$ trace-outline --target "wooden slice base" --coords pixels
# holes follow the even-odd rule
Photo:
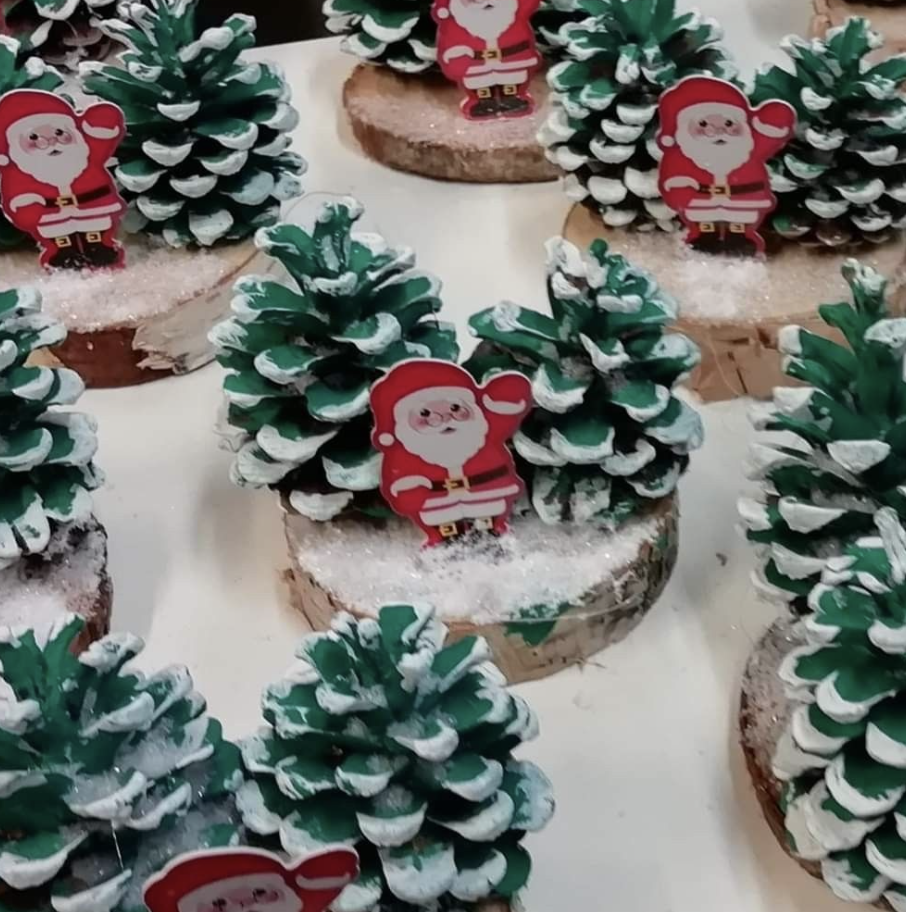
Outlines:
[[[59,347],[36,354],[35,362],[53,366],[65,365],[79,372],[88,387],[103,388],[129,386],[195,370],[212,361],[215,352],[207,337],[212,327],[228,315],[233,285],[241,272],[265,272],[273,261],[257,250],[252,240],[203,251],[156,247],[136,237],[126,241],[126,268],[86,273],[65,270],[45,271],[38,266],[37,255],[29,250],[0,255],[0,288],[34,286],[42,293],[45,311],[63,321],[69,336]]]
[[[876,55],[880,58],[885,55],[906,51],[906,10],[901,4],[878,2],[869,4],[844,0],[812,0],[814,11],[811,23],[810,34],[815,37],[823,37],[830,28],[843,25],[849,17],[863,17],[870,21],[873,29],[881,34],[885,40],[884,50]]]
[[[420,551],[421,533],[401,520],[390,520],[382,529],[353,520],[316,524],[289,510],[285,514],[285,530],[290,553],[292,600],[316,631],[328,629],[335,614],[346,611],[358,617],[375,617],[381,604],[397,602],[434,603],[453,641],[469,635],[481,635],[489,642],[495,661],[512,684],[542,678],[584,660],[626,636],[639,623],[663,591],[675,564],[678,547],[678,510],[675,498],[666,498],[613,533],[587,529],[573,533],[561,527],[543,527],[538,519],[515,519],[511,528],[512,541],[483,539],[479,553],[470,553],[467,546],[445,546],[462,550],[445,554],[438,548]],[[521,611],[507,601],[521,587],[537,587],[538,599],[554,572],[580,580],[575,596],[551,609],[534,607]],[[436,574],[441,574],[456,606],[449,611],[437,604]],[[582,548],[594,548],[601,560],[582,554]],[[591,559],[593,583],[585,585]],[[572,535],[587,536],[576,545]],[[507,549],[521,552],[514,560]],[[454,615],[461,603],[463,616]]]
[[[802,645],[803,641],[789,619],[776,621],[756,646],[747,665],[742,682],[739,715],[740,737],[746,764],[760,807],[771,830],[784,850],[805,870],[815,878],[822,879],[820,863],[797,858],[790,850],[780,803],[783,785],[772,773],[772,762],[777,744],[789,720],[790,710],[778,672],[782,660],[792,649]],[[876,908],[887,910],[891,908],[885,900],[874,903]]]
[[[554,180],[560,172],[545,157],[535,135],[548,114],[548,90],[543,76],[536,76],[531,87],[537,110],[529,116],[485,122],[470,122],[460,112],[461,89],[438,74],[415,76],[400,75],[389,68],[361,64],[356,67],[344,86],[343,101],[356,139],[370,157],[395,169],[437,179],[479,183],[497,182],[524,183]]]
[[[702,361],[687,383],[706,401],[718,401],[743,396],[768,398],[775,386],[787,386],[796,383],[782,373],[778,344],[778,332],[787,324],[799,324],[814,333],[841,341],[842,337],[818,318],[817,305],[850,299],[850,292],[840,272],[844,262],[854,254],[815,250],[788,243],[764,260],[697,253],[684,245],[681,234],[629,232],[605,227],[596,211],[578,203],[568,214],[563,236],[584,249],[596,238],[605,238],[613,251],[624,255],[633,265],[648,270],[679,305],[680,316],[674,328],[692,338],[701,349]],[[874,266],[888,277],[890,310],[899,313],[906,307],[906,237],[858,252],[859,261]]]
[[[0,572],[0,626],[35,626],[50,623],[66,612],[78,614],[85,620],[86,626],[75,644],[75,651],[80,651],[109,632],[113,590],[107,567],[107,533],[95,518],[85,525],[60,527],[55,533],[48,548],[43,554],[31,556]]]

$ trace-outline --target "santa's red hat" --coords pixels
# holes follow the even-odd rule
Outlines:
[[[235,881],[263,887],[284,884],[303,900],[304,912],[322,912],[358,874],[358,857],[353,850],[345,848],[329,849],[288,867],[270,853],[252,848],[235,848],[203,851],[178,857],[144,887],[144,900],[151,912],[179,912],[187,907],[186,900],[206,889]]]

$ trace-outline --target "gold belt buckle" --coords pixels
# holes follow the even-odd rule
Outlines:
[[[469,488],[469,482],[464,476],[459,478],[449,478],[445,480],[443,484],[445,489],[448,491],[452,491]]]
[[[730,195],[730,187],[726,184],[718,184],[716,185],[712,185],[711,192],[713,196],[718,196],[722,197]]]
[[[59,196],[56,200],[56,207],[62,208],[67,206],[71,206],[76,204],[76,200],[74,196],[70,195],[66,196]]]
[[[500,49],[495,48],[493,49],[486,49],[480,53],[484,60],[490,60],[499,59],[501,55]]]

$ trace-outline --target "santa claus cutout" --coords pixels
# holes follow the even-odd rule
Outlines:
[[[400,362],[371,388],[371,407],[376,421],[371,442],[382,454],[381,494],[394,511],[416,523],[427,535],[426,545],[435,545],[472,532],[504,533],[515,501],[522,495],[525,486],[518,476],[507,443],[531,407],[531,384],[523,375],[513,372],[498,373],[484,385],[478,385],[468,372],[455,364],[431,359]]]
[[[679,81],[660,96],[660,129],[656,138],[663,155],[659,169],[659,190],[667,205],[675,211],[688,229],[686,241],[700,250],[746,253],[763,253],[766,244],[758,229],[776,205],[766,164],[792,137],[796,120],[794,108],[779,99],[752,108],[742,90],[724,80],[708,76],[690,76]]]
[[[532,112],[534,103],[529,93],[529,81],[541,62],[530,20],[540,5],[540,0],[433,0],[432,15],[438,26],[436,42],[438,63],[445,76],[463,87],[466,94],[461,104],[462,111],[470,120],[485,120],[500,117],[520,117]]]
[[[33,90],[14,90],[0,97],[0,204],[11,224],[32,236],[41,248],[40,265],[55,268],[117,267],[123,264],[123,249],[115,240],[116,229],[126,207],[106,167],[125,133],[123,113],[117,106],[106,102],[93,105],[78,114],[65,99],[48,92]]]
[[[276,855],[252,848],[195,851],[178,857],[159,874],[149,879],[144,888],[144,900],[150,912],[323,912],[358,875],[358,856],[353,850],[345,848],[329,849],[286,866]]]

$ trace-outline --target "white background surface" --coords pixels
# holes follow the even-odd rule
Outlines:
[[[735,532],[735,499],[743,486],[742,461],[749,438],[745,402],[704,408],[708,439],[682,486],[681,562],[663,598],[638,630],[587,666],[520,689],[540,715],[542,736],[525,751],[548,772],[558,793],[559,811],[549,829],[529,841],[536,869],[525,899],[528,912],[839,912],[845,907],[783,855],[760,816],[738,750],[735,724],[738,678],[751,645],[773,617],[773,609],[757,602],[747,580],[753,557]],[[116,593],[114,627],[139,632],[148,642],[143,665],[186,663],[231,737],[257,727],[259,691],[286,668],[304,624],[287,606],[281,580],[285,548],[275,495],[234,489],[227,480],[229,454],[219,451],[212,428],[219,401],[220,368],[213,365],[193,375],[126,390],[90,392],[82,402],[100,420],[100,461],[109,483],[97,496],[98,513],[108,528]],[[444,278],[446,314],[462,328],[469,313],[505,298],[543,309],[543,241],[560,230],[568,205],[557,184],[511,187],[441,184],[392,172],[363,158],[342,126],[338,102],[341,84],[351,65],[329,41],[267,49],[259,55],[281,62],[290,77],[302,116],[296,147],[309,161],[306,190],[353,193],[366,204],[368,226],[418,250],[420,265]],[[807,0],[707,0],[704,11],[723,19],[731,47],[745,69],[762,62],[785,32],[806,30]]]

